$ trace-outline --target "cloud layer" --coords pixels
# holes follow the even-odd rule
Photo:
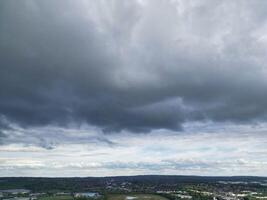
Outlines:
[[[159,131],[148,134],[112,134],[106,135],[106,139],[112,142],[113,146],[108,143],[93,139],[95,135],[99,136],[98,132],[92,130],[58,129],[57,131],[49,129],[42,130],[50,133],[54,132],[54,137],[46,136],[47,143],[53,141],[56,145],[52,148],[43,148],[29,144],[27,146],[22,143],[10,144],[0,146],[0,176],[103,176],[126,175],[151,174],[212,175],[250,175],[265,176],[267,171],[266,149],[267,139],[266,133],[267,129],[267,125],[252,127],[246,125],[238,126],[209,126],[207,129],[207,124],[203,127],[194,124],[195,131],[191,130],[185,134],[178,134],[174,132]],[[26,138],[31,142],[31,138]],[[22,138],[25,138],[22,132]]]
[[[179,130],[184,122],[204,120],[242,122],[266,119],[266,41],[266,3],[262,1],[162,1],[75,1],[34,1],[28,0],[19,2],[12,1],[1,1],[0,49],[1,53],[0,70],[0,111],[3,116],[23,126],[42,126],[51,124],[86,123],[100,127],[106,131],[129,130],[135,132],[145,132],[159,128]]]

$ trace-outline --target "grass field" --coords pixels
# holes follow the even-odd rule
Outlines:
[[[148,194],[131,194],[127,195],[119,194],[111,194],[107,196],[107,200],[167,200],[167,198],[161,197],[163,196]]]
[[[41,197],[37,199],[39,200],[73,200],[73,197],[69,195],[63,195],[59,196],[51,196]]]

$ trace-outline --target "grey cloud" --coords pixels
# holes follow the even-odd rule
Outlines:
[[[6,136],[5,131],[10,130],[12,130],[12,128],[5,117],[1,115],[0,116],[0,144],[3,144]]]
[[[33,1],[29,0],[21,1],[5,0],[0,2],[0,113],[8,119],[22,127],[54,125],[59,126],[74,123],[78,124],[87,123],[99,127],[106,132],[128,130],[135,132],[148,132],[155,129],[181,130],[184,122],[209,120],[214,121],[247,122],[265,120],[267,111],[266,90],[266,38],[264,39],[267,16],[265,10],[267,3],[262,1],[194,1],[190,3],[183,1],[176,3],[172,1],[147,1],[143,6],[134,1],[90,1],[86,3],[81,1]]]
[[[84,144],[93,146],[96,145],[109,148],[120,146],[121,145],[109,138],[100,131],[100,129],[92,128],[86,126],[85,128],[81,127],[77,127],[73,128],[68,127],[64,128],[51,126],[37,127],[28,127],[24,128],[16,124],[6,120],[4,117],[1,122],[5,126],[1,126],[2,134],[0,134],[0,144],[7,145],[17,143],[15,144],[21,145],[26,147],[29,146],[38,146],[45,149],[50,150],[54,149],[60,145],[77,144]]]

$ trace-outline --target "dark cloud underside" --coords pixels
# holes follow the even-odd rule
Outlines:
[[[155,129],[165,129],[180,130],[184,122],[208,120],[214,121],[247,122],[265,120],[267,111],[266,56],[266,42],[265,34],[267,1],[205,1],[190,5],[185,2],[178,4],[168,1],[150,1],[143,5],[133,1],[81,1],[57,0],[35,1],[27,0],[23,1],[3,0],[0,5],[0,114],[5,118],[22,126],[64,125],[70,123],[86,123],[97,126],[106,131],[118,131],[125,129],[133,132],[148,131]]]

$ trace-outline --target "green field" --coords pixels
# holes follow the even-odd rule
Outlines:
[[[166,198],[158,195],[146,194],[131,194],[127,195],[121,194],[111,194],[107,196],[107,200],[167,200]]]
[[[73,200],[73,197],[69,195],[62,195],[60,196],[47,196],[38,198],[38,200]]]
[[[111,194],[107,195],[107,200],[169,200],[164,197],[158,195],[148,194],[128,194],[130,195],[122,194]],[[62,195],[60,196],[46,196],[38,198],[38,200],[73,200],[73,197],[69,195]]]

